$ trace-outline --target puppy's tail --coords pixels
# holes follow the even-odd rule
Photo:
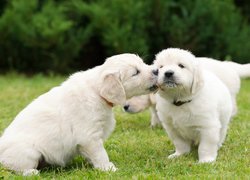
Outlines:
[[[226,66],[229,66],[237,72],[240,77],[241,78],[245,78],[250,77],[250,63],[246,64],[240,64],[233,62],[224,62],[228,65]]]

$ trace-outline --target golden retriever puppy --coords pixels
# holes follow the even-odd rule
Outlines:
[[[168,135],[175,147],[175,152],[168,157],[173,158],[189,152],[190,152],[192,142],[198,146],[199,163],[212,162],[216,160],[218,150],[225,139],[228,125],[233,112],[233,105],[231,96],[229,90],[217,76],[203,68],[199,61],[194,55],[187,51],[173,48],[169,48],[156,55],[155,65],[160,68],[158,78],[159,90],[156,97],[156,107],[159,118]]]
[[[151,66],[144,64],[141,58],[133,54],[122,54],[108,58],[103,65],[94,68],[89,70],[75,73],[59,86],[40,96],[32,102],[18,114],[12,123],[5,130],[0,140],[0,163],[8,168],[26,175],[36,174],[39,172],[37,168],[40,162],[44,161],[49,164],[55,165],[64,166],[76,155],[81,155],[85,157],[92,163],[94,167],[104,171],[110,170],[115,171],[116,167],[109,159],[108,155],[104,147],[104,141],[111,133],[115,126],[115,120],[112,111],[112,106],[124,104],[127,98],[138,95],[149,93],[155,91],[158,71]]]
[[[203,57],[197,57],[197,58],[202,66],[204,68],[214,73],[228,88],[230,92],[232,98],[234,110],[233,111],[234,116],[237,112],[236,95],[238,94],[240,87],[240,78],[245,78],[250,77],[250,64],[239,64],[234,62],[224,61],[219,61],[214,59]],[[150,109],[151,117],[151,127],[153,127],[157,125],[161,125],[155,108],[156,106],[155,94],[149,94],[147,95],[137,96],[131,98],[131,99],[127,100],[123,108],[125,112],[132,113],[137,113],[143,111],[148,108]]]
[[[130,99],[126,101],[125,105],[123,107],[124,111],[128,112],[129,113],[138,113],[145,110],[145,109],[149,108],[150,110],[151,118],[150,123],[151,121],[151,126],[152,128],[158,125],[160,125],[160,123],[156,110],[156,104],[155,95],[151,93],[152,94],[148,94],[139,96],[135,96]]]

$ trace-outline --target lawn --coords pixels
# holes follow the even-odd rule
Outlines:
[[[27,178],[30,179],[123,179],[185,179],[189,178],[194,179],[245,179],[250,178],[250,88],[250,79],[242,81],[242,87],[238,97],[238,114],[231,122],[226,140],[220,151],[216,162],[212,164],[197,164],[197,148],[193,148],[191,153],[182,157],[171,160],[167,159],[168,155],[173,152],[174,148],[162,128],[150,129],[149,124],[150,115],[148,111],[134,115],[128,114],[122,111],[120,107],[115,107],[115,111],[117,123],[116,129],[105,144],[106,149],[109,155],[110,159],[118,168],[118,172],[103,172],[96,170],[81,157],[77,157],[66,168],[54,167],[49,167],[42,170],[40,176]],[[22,109],[33,99],[42,93],[46,92],[52,87],[60,84],[66,78],[61,76],[45,77],[41,75],[37,75],[30,78],[21,75],[9,74],[10,75],[0,76],[0,132],[2,133],[17,114]],[[23,179],[19,176],[8,170],[0,166],[0,179]]]

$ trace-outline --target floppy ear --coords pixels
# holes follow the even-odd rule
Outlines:
[[[117,73],[110,73],[104,76],[102,86],[100,91],[100,95],[108,101],[114,103],[112,104],[121,105],[125,104],[126,98],[125,90],[124,89],[119,79],[119,74]]]
[[[194,71],[193,74],[193,78],[191,86],[191,94],[195,94],[203,85],[203,78],[200,66],[199,65],[195,65]]]

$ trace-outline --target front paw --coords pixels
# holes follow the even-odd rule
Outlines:
[[[157,127],[161,127],[161,123],[158,118],[153,118],[152,117],[150,126],[152,129]]]
[[[151,129],[160,128],[161,126],[161,124],[159,123],[152,124],[151,122],[150,127]]]
[[[104,171],[111,171],[115,172],[117,169],[113,163],[112,162],[108,162],[110,163],[99,165],[100,166],[96,166],[96,168],[101,170]]]
[[[199,163],[211,163],[216,161],[216,158],[212,157],[203,157],[205,158],[200,158],[199,161]]]
[[[39,175],[39,171],[36,169],[29,169],[24,171],[23,172],[23,176],[30,176]]]
[[[178,157],[182,155],[181,153],[176,152],[168,156],[168,159],[172,159]]]

